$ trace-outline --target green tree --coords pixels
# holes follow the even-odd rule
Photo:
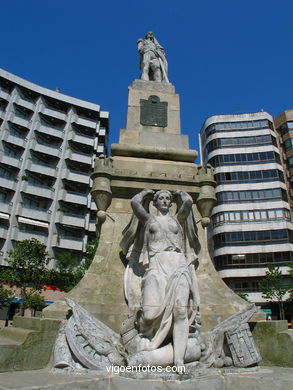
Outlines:
[[[86,245],[86,253],[84,258],[83,267],[84,267],[86,271],[90,266],[93,260],[97,249],[99,244],[99,236],[97,236],[97,237]]]
[[[281,272],[277,266],[270,264],[268,266],[268,270],[265,277],[260,284],[260,291],[262,292],[262,296],[266,299],[277,302],[279,310],[280,319],[283,320],[285,319],[284,312],[284,297],[289,292],[290,286],[284,284],[284,278]]]
[[[5,260],[8,262],[9,266],[5,273],[5,278],[10,284],[20,288],[20,295],[22,299],[20,310],[21,315],[24,315],[25,302],[28,296],[41,290],[46,280],[47,273],[46,271],[46,267],[50,260],[45,245],[33,237],[32,239],[24,240],[16,243],[15,249],[8,252],[8,258]]]
[[[2,286],[4,285],[0,285],[0,308],[1,310],[4,306],[5,307],[9,306],[13,298],[13,294],[12,291],[7,289]]]
[[[95,255],[97,247],[98,247],[99,239],[97,238],[90,242],[86,246],[86,253],[82,262],[80,262],[78,258],[72,255],[69,251],[60,253],[56,256],[55,269],[49,271],[48,274],[47,283],[54,285],[58,287],[63,291],[67,292],[71,290],[82,278],[85,272],[89,267]]]
[[[243,299],[248,302],[250,302],[248,299],[248,294],[247,293],[239,292],[236,294]]]
[[[41,311],[45,306],[45,302],[44,297],[39,294],[33,293],[28,295],[24,303],[24,307],[25,309],[27,308],[31,310],[31,315],[35,317],[36,311]]]
[[[289,291],[289,296],[288,301],[293,301],[293,260],[292,262],[288,264],[289,268],[289,278],[290,282]]]
[[[54,285],[58,287],[63,291],[67,292],[71,290],[79,281],[83,277],[84,273],[84,269],[82,265],[80,265],[79,260],[69,252],[62,252],[56,256],[55,269],[48,271],[47,275],[47,283]]]

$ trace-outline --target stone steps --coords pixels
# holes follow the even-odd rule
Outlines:
[[[13,326],[0,329],[0,371],[7,371],[24,370],[44,368],[50,360],[54,344],[61,322],[60,320],[39,318],[19,317],[14,317]]]

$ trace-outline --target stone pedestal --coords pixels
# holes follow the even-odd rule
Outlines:
[[[180,189],[189,193],[194,201],[194,214],[198,224],[198,232],[202,248],[199,257],[199,266],[197,274],[201,299],[201,310],[203,330],[207,330],[231,315],[245,307],[246,303],[226,286],[215,270],[207,250],[206,235],[204,228],[208,222],[212,208],[216,201],[214,190],[215,184],[211,167],[203,168],[194,164],[197,152],[189,149],[187,135],[181,135],[179,98],[172,85],[147,81],[135,80],[129,88],[129,93],[126,128],[121,130],[119,144],[112,144],[111,157],[107,159],[97,159],[92,177],[93,181],[92,193],[98,207],[98,225],[101,232],[99,246],[94,260],[90,268],[82,280],[68,295],[116,331],[120,331],[122,321],[126,318],[127,310],[123,292],[123,277],[126,261],[119,248],[122,232],[130,220],[132,213],[129,200],[137,193],[146,188],[154,190],[166,189],[173,191]],[[44,310],[45,317],[65,317],[66,303],[59,302]]]

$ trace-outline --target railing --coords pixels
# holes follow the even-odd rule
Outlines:
[[[70,168],[69,167],[69,171],[72,173],[80,174],[85,176],[89,176],[90,174],[90,172],[86,172],[74,170]]]
[[[53,192],[56,190],[52,187],[42,184],[41,184],[30,182],[28,179],[27,183],[32,186],[42,188],[48,189],[52,191]]]
[[[53,143],[52,144],[48,143],[47,143],[44,141],[37,138],[36,140],[38,145],[39,144],[40,144],[45,146],[49,148],[56,149],[60,150],[60,146]]]
[[[26,204],[21,205],[23,206],[23,208],[29,209],[37,211],[44,212],[49,214],[49,211],[51,211],[43,208],[39,208],[39,207]]]
[[[78,218],[80,218],[84,219],[85,217],[85,215],[84,214],[80,215],[82,214],[77,214],[64,211],[62,211],[63,215],[66,216]]]
[[[85,134],[81,132],[75,130],[74,133],[75,135],[83,137],[90,139],[94,139],[95,137],[95,135],[91,135]]]
[[[32,161],[31,159],[32,163],[43,166],[50,168],[56,169],[57,168],[57,164],[56,166],[54,165],[42,162],[41,162],[38,160],[32,159]]]
[[[68,234],[59,233],[60,239],[65,239],[79,241],[83,241],[83,237],[70,235]]]
[[[77,154],[89,157],[92,157],[92,153],[91,152],[87,153],[86,153],[79,151],[76,150],[72,148],[68,149],[72,151],[70,152]]]
[[[21,233],[25,233],[35,235],[46,236],[49,234],[46,231],[42,232],[43,231],[31,230],[27,230],[20,228],[19,227],[19,232]]]
[[[87,196],[87,194],[85,193],[83,193],[72,191],[65,190],[67,191],[67,194],[69,194],[81,196]]]

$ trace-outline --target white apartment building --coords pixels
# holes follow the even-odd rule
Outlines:
[[[0,69],[0,228],[0,265],[6,265],[5,259],[9,250],[13,249],[15,242],[34,237],[46,244],[47,250],[52,257],[65,250],[81,258],[85,250],[85,245],[95,237],[96,226],[95,221],[96,207],[90,195],[90,177],[96,156],[107,153],[107,143],[109,127],[109,113],[101,110],[99,105],[85,101],[39,86]]]
[[[208,236],[211,254],[216,268],[226,284],[236,292],[246,293],[249,301],[265,306],[265,301],[259,290],[259,282],[266,273],[268,264],[274,264],[280,267],[284,275],[288,273],[287,263],[292,261],[293,241],[293,227],[291,221],[283,168],[281,164],[280,155],[271,115],[266,112],[228,115],[214,115],[206,120],[200,133],[201,153],[201,160],[203,165],[210,164],[214,167],[215,179],[217,183],[216,191],[218,202],[213,211],[211,225],[208,230]]]

